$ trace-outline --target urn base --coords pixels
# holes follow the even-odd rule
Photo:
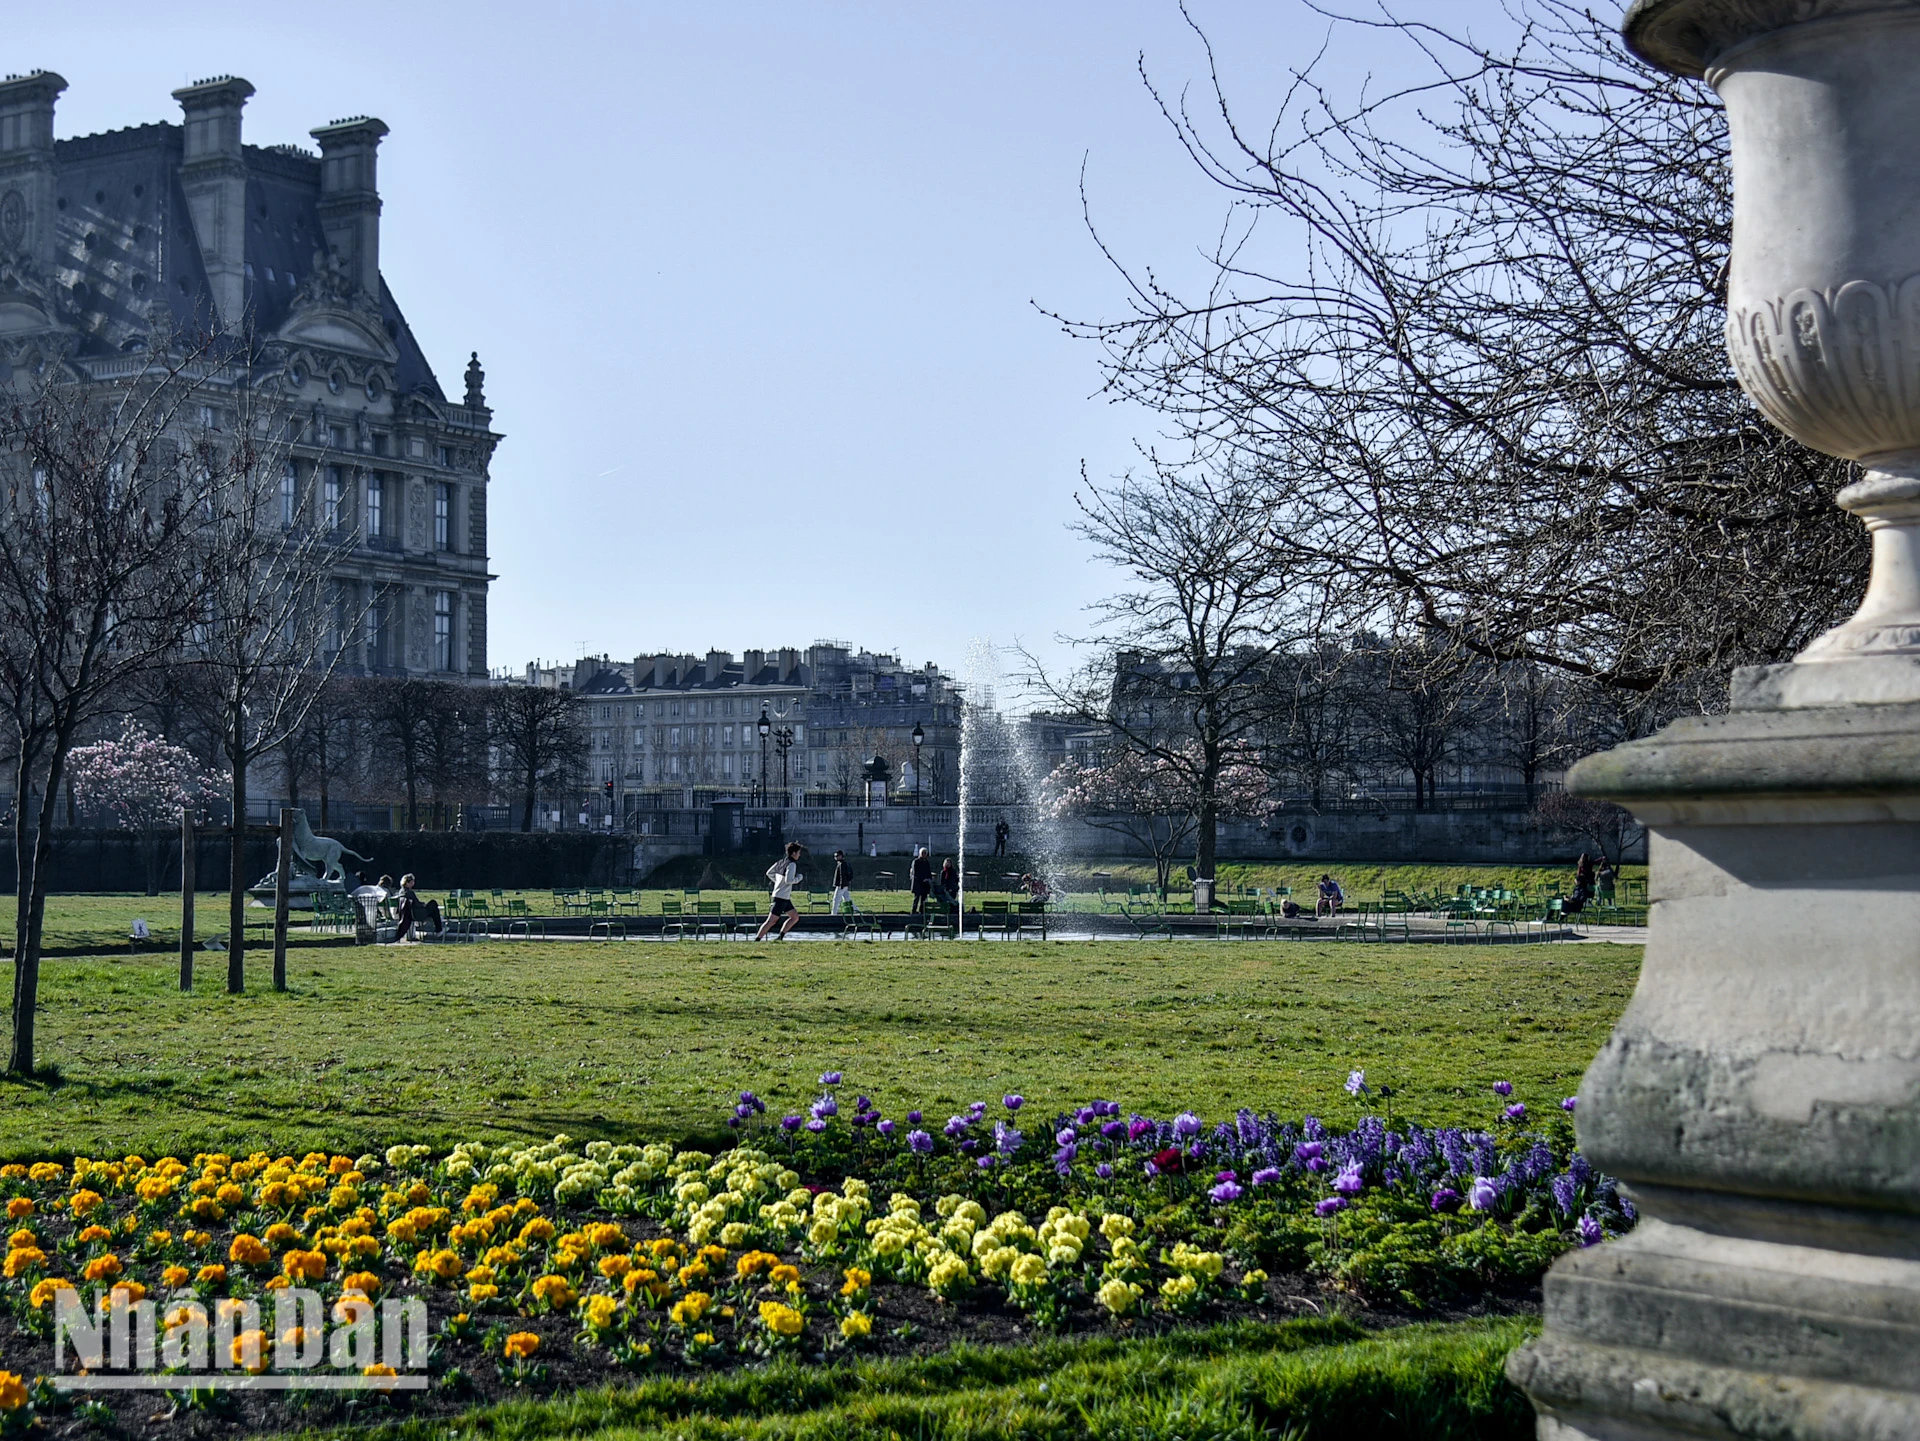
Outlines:
[[[1672,1438],[1764,1438],[1768,1441],[1887,1441],[1920,1436],[1920,1261],[1717,1234],[1649,1218],[1629,1237],[1564,1258],[1546,1280],[1546,1333],[1508,1359],[1508,1374],[1535,1402],[1541,1441],[1668,1441]]]

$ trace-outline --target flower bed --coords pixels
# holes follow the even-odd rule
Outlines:
[[[1632,1208],[1572,1150],[1571,1124],[1556,1106],[1542,1125],[1508,1093],[1489,1131],[1429,1130],[1368,1113],[1344,1130],[1244,1113],[1210,1128],[1188,1112],[1160,1121],[1099,1101],[1034,1126],[1019,1095],[976,1105],[936,1126],[914,1111],[895,1122],[860,1096],[843,1108],[834,1072],[807,1111],[776,1119],[748,1092],[729,1118],[735,1144],[721,1151],[554,1141],[522,1148],[396,1146],[379,1155],[48,1162],[0,1167],[0,1192],[12,1227],[0,1290],[15,1326],[0,1342],[0,1428],[62,1405],[46,1381],[52,1311],[64,1289],[89,1308],[154,1302],[164,1364],[196,1330],[226,1324],[236,1371],[314,1364],[310,1338],[274,1318],[273,1292],[298,1286],[317,1293],[336,1322],[374,1321],[376,1303],[416,1296],[427,1302],[432,1388],[423,1394],[272,1397],[188,1391],[182,1402],[254,1427],[316,1422],[315,1407],[453,1406],[519,1389],[556,1390],[624,1373],[711,1368],[784,1355],[825,1360],[865,1350],[908,1351],[962,1336],[1004,1340],[1035,1331],[1136,1331],[1269,1313],[1287,1297],[1327,1291],[1410,1308],[1533,1284],[1555,1254],[1631,1225]],[[385,1373],[370,1348],[318,1356],[317,1371]],[[112,1403],[121,1410],[153,1411],[152,1396]],[[1348,1084],[1357,1103],[1370,1095],[1358,1072]]]

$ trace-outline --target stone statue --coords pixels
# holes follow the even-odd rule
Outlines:
[[[331,886],[344,884],[344,871],[340,861],[344,855],[362,862],[369,862],[369,858],[351,850],[337,840],[315,834],[308,823],[304,810],[295,809],[294,814],[293,849],[295,870],[302,864],[311,869],[322,883]]]

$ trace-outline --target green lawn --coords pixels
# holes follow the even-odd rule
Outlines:
[[[649,1381],[630,1389],[592,1391],[553,1401],[514,1403],[461,1415],[457,1429],[443,1421],[400,1423],[373,1434],[383,1441],[436,1441],[453,1434],[506,1441],[589,1436],[599,1441],[777,1441],[894,1441],[908,1437],[963,1441],[1320,1441],[1526,1441],[1535,1431],[1531,1408],[1500,1374],[1504,1357],[1535,1329],[1517,1320],[1409,1327],[1375,1336],[1337,1319],[1180,1332],[1150,1339],[1057,1341],[1016,1348],[956,1348],[930,1358],[833,1368],[785,1365],[706,1378]]]
[[[1507,1078],[1536,1106],[1568,1094],[1625,1004],[1638,972],[1639,950],[1610,944],[1485,947],[1124,941],[1060,943],[537,943],[308,950],[290,964],[291,993],[270,992],[264,952],[251,958],[250,994],[231,998],[212,973],[191,996],[179,993],[170,955],[51,958],[44,964],[39,1054],[57,1080],[0,1083],[0,1153],[8,1157],[245,1148],[361,1150],[379,1143],[570,1135],[627,1139],[712,1130],[737,1089],[754,1088],[776,1107],[798,1106],[830,1067],[895,1115],[917,1105],[937,1119],[969,1101],[1019,1089],[1043,1112],[1100,1095],[1161,1116],[1183,1107],[1217,1118],[1240,1106],[1349,1119],[1358,1108],[1340,1089],[1350,1068],[1396,1089],[1395,1114],[1434,1122],[1486,1120],[1490,1082]]]

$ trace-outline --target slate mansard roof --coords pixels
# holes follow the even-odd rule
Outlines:
[[[77,354],[95,356],[141,349],[153,334],[152,302],[163,299],[177,333],[205,333],[214,327],[213,296],[182,184],[184,127],[163,122],[54,142],[56,285],[62,293],[64,319],[78,334]],[[321,160],[293,146],[245,146],[245,304],[255,336],[271,338],[288,319],[297,289],[312,276],[325,243],[319,216]],[[398,355],[393,374],[396,391],[446,399],[432,369],[383,278],[378,299],[382,324]]]

